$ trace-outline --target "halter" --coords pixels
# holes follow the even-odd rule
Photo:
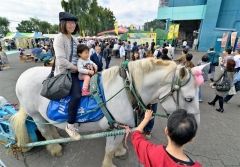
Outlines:
[[[181,82],[180,78],[176,76],[177,69],[176,67],[172,81],[171,88],[170,92],[161,98],[157,99],[161,102],[159,103],[163,103],[167,98],[171,96],[173,99],[177,107],[178,110],[179,108],[179,101],[180,91],[181,87],[182,87],[188,84],[191,79],[192,75],[190,70],[188,70],[190,75],[188,79],[184,82]],[[135,89],[135,84],[133,79],[130,73],[129,72],[128,65],[128,61],[122,63],[121,68],[124,69],[125,73],[126,73],[124,85],[129,90],[136,101],[138,106],[140,109],[141,110],[145,112],[145,111],[147,108],[147,107],[144,103],[136,88]],[[174,93],[175,92],[177,92],[177,98],[175,98]],[[164,109],[165,112],[167,116],[169,116],[168,112]]]
[[[173,78],[172,79],[171,89],[169,93],[168,93],[164,96],[163,97],[158,99],[160,102],[161,103],[163,103],[167,98],[172,97],[172,98],[176,105],[177,109],[179,109],[180,108],[179,99],[181,87],[183,87],[189,83],[191,79],[192,75],[191,71],[189,70],[188,69],[189,73],[189,77],[185,82],[181,82],[180,78],[176,75],[177,68],[176,67]],[[174,95],[175,91],[177,93],[177,97],[176,99]],[[165,109],[163,108],[166,114],[169,115]]]

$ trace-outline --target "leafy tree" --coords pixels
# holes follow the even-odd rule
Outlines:
[[[95,35],[99,32],[106,30],[111,29],[114,27],[115,17],[112,11],[106,8],[104,8],[98,5],[97,0],[70,0],[67,2],[63,0],[62,0],[61,4],[64,10],[73,14],[78,17],[78,23],[80,27],[80,34],[86,33],[88,35]]]
[[[36,18],[30,18],[30,20],[24,20],[19,23],[17,28],[16,29],[20,32],[24,32],[29,33],[34,31],[38,32],[42,32],[43,34],[52,33],[57,33],[58,31],[58,25],[52,25],[46,21],[42,21]]]
[[[162,20],[155,19],[155,20],[148,22],[144,23],[144,30],[146,31],[150,31],[152,28],[154,30],[158,28],[163,29],[165,29],[165,22],[161,21]]]
[[[34,32],[32,31],[37,31],[37,30],[33,22],[29,20],[25,20],[21,21],[18,25],[16,29],[20,32],[27,33]]]
[[[56,24],[52,25],[49,32],[50,34],[54,34],[58,33],[58,26],[59,25]]]
[[[0,36],[3,35],[5,36],[9,31],[9,27],[8,29],[9,26],[9,22],[8,19],[4,17],[0,17]]]

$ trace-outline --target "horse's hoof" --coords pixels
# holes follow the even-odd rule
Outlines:
[[[50,153],[51,155],[55,157],[59,157],[62,156],[62,146],[58,144],[49,144],[51,145],[47,145],[47,149]]]
[[[25,153],[31,150],[33,147],[23,147],[22,149],[21,147],[21,152]]]

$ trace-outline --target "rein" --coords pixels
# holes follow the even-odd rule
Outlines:
[[[181,86],[182,87],[186,85],[190,82],[192,75],[191,71],[189,69],[189,77],[186,82],[181,82],[180,78],[176,75],[177,68],[176,68],[172,79],[171,86],[171,91],[161,98],[157,99],[161,102],[159,103],[163,103],[167,98],[172,97],[177,107],[178,110],[179,108],[179,100]],[[132,95],[136,101],[138,106],[142,112],[145,112],[147,108],[147,107],[144,103],[136,88],[135,89],[135,84],[133,78],[130,76],[128,66],[129,61],[126,61],[122,63],[121,68],[125,70],[126,76],[124,84],[124,87],[128,88]],[[167,117],[170,115],[167,111],[163,108],[166,114],[167,115],[162,115],[157,113],[153,116]],[[177,93],[177,97],[176,99],[174,95],[175,91]]]
[[[168,97],[172,97],[177,107],[177,109],[181,108],[179,106],[179,101],[180,91],[181,87],[183,87],[188,84],[188,81],[189,83],[192,77],[192,74],[190,70],[188,70],[189,72],[189,77],[186,82],[182,83],[180,79],[176,75],[177,68],[176,67],[172,81],[171,88],[170,92],[166,94],[166,95],[161,98],[157,99],[161,102],[159,103],[163,103],[166,99],[167,100]],[[177,92],[177,99],[175,98],[174,93]],[[165,109],[163,108],[166,114],[169,115]]]

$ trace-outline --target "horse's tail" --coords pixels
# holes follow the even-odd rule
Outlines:
[[[29,138],[25,122],[27,118],[27,114],[24,109],[23,107],[20,107],[19,111],[10,118],[10,122],[12,126],[13,130],[15,133],[17,140],[17,144],[18,146],[22,146],[26,144],[27,143],[29,143]]]

